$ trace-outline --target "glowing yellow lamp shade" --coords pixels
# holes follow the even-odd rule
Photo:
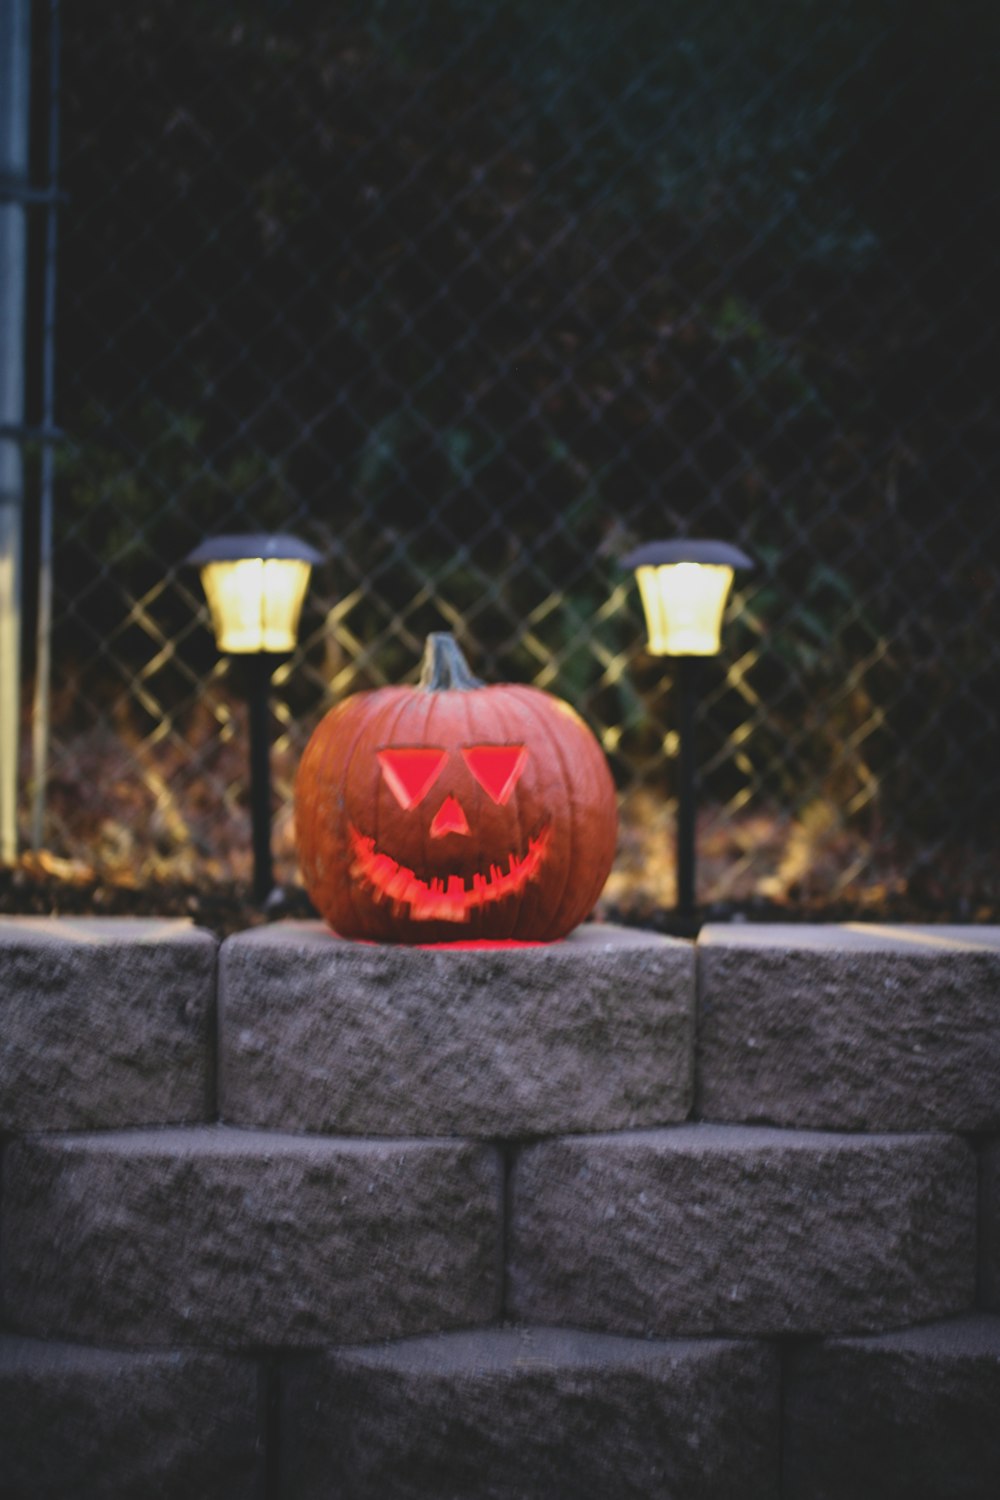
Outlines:
[[[192,553],[189,561],[199,566],[219,651],[226,654],[287,653],[295,648],[301,612],[313,564],[320,560],[319,554],[293,536],[230,536],[213,538]]]
[[[736,568],[751,567],[750,558],[729,544],[707,541],[652,543],[631,554],[624,562],[635,569],[647,623],[649,652],[654,655],[703,656],[715,655],[720,651],[722,621]]]

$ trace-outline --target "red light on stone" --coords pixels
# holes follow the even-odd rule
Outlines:
[[[475,778],[496,804],[503,805],[507,803],[524,769],[527,759],[527,750],[522,746],[480,745],[461,749],[463,758]]]
[[[384,749],[377,752],[377,757],[386,781],[401,807],[408,809],[419,805],[441,773],[447,759],[447,752],[438,748],[422,747]]]
[[[470,830],[464,811],[455,797],[449,795],[441,805],[430,826],[430,837],[439,837],[448,834],[468,835]]]
[[[540,940],[496,939],[471,939],[467,940],[455,940],[414,945],[423,951],[462,951],[530,948],[552,948],[563,940],[544,941]]]

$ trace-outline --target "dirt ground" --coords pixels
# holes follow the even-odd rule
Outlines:
[[[186,918],[222,937],[273,920],[316,916],[306,893],[298,884],[280,885],[263,909],[252,901],[248,887],[237,881],[152,880],[139,885],[118,881],[110,874],[82,873],[58,869],[59,861],[28,855],[13,866],[0,867],[0,915],[150,915]],[[709,901],[700,911],[701,921],[859,921],[935,923],[948,922],[1000,922],[998,905],[988,899],[947,901],[933,890],[923,896],[906,892],[846,895],[834,900],[821,899],[775,900],[759,894],[741,899]],[[663,932],[677,932],[672,906],[657,900],[651,887],[631,884],[619,872],[611,879],[594,917]]]

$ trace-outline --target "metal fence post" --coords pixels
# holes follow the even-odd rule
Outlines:
[[[6,0],[0,7],[0,860],[13,861],[17,851],[17,777],[20,707],[21,541],[24,494],[20,427],[24,424],[24,355],[26,306],[28,150],[29,146],[30,0]]]
[[[60,43],[59,0],[49,0],[48,180],[46,189],[45,227],[44,303],[42,337],[42,413],[43,437],[39,494],[39,560],[35,682],[32,714],[31,845],[36,852],[43,847],[50,733],[51,645],[53,603],[53,543],[55,459],[55,344],[59,186]]]

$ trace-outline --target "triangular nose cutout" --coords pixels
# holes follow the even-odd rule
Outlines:
[[[469,833],[469,826],[462,807],[454,796],[448,795],[433,819],[430,829],[430,836],[437,837],[450,833],[466,835]]]

